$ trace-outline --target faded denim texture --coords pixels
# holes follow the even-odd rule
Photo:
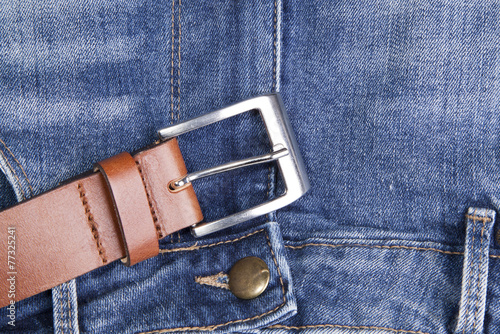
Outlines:
[[[130,268],[114,263],[19,303],[15,330],[8,327],[5,309],[0,310],[0,332],[33,333],[147,333],[188,332],[388,334],[500,333],[500,248],[495,214],[500,205],[500,141],[499,92],[500,5],[498,1],[273,0],[269,1],[116,0],[30,1],[0,1],[0,207],[4,208],[57,186],[61,181],[92,168],[93,163],[124,151],[133,151],[152,143],[160,128],[263,93],[280,91],[311,179],[311,190],[297,202],[272,214],[197,240],[184,230],[160,241],[161,255]],[[179,137],[179,142],[189,171],[268,152],[269,143],[258,115],[249,113]],[[278,195],[283,190],[275,165],[246,168],[197,181],[194,185],[207,221],[241,210]],[[210,283],[226,274],[234,263],[245,256],[259,256],[269,265],[271,282],[265,293],[254,300],[238,300],[228,289]]]

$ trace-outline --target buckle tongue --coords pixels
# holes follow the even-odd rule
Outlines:
[[[166,140],[208,125],[237,115],[252,110],[258,110],[263,120],[273,149],[271,153],[231,162],[201,171],[190,173],[178,179],[171,181],[169,186],[171,191],[176,192],[189,185],[191,181],[204,177],[243,167],[267,162],[276,161],[283,179],[285,190],[283,194],[274,199],[214,221],[198,223],[192,227],[192,232],[197,238],[277,210],[293,202],[309,190],[310,186],[302,159],[279,93],[260,96],[243,101],[230,106],[168,127],[158,131],[161,140]]]

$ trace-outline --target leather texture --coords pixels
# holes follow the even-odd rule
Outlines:
[[[94,171],[100,171],[104,176],[110,191],[114,208],[123,238],[126,256],[122,261],[128,266],[130,266],[154,256],[158,255],[159,247],[156,231],[143,182],[140,173],[132,156],[128,152],[124,152],[102,161],[96,164]]]
[[[52,190],[0,212],[0,255],[5,260],[0,262],[0,308],[9,304],[7,279],[11,277],[7,262],[8,242],[8,227],[15,227],[16,245],[15,255],[16,301],[29,297],[119,259],[125,258],[127,254],[126,247],[109,188],[102,173],[93,172],[70,181]],[[189,187],[177,193],[172,193],[167,189],[170,181],[187,173],[185,165],[176,139],[171,139],[134,154],[133,159],[137,172],[130,172],[131,160],[127,161],[129,172],[135,177],[132,185],[126,177],[122,180],[107,168],[108,180],[111,173],[113,193],[120,211],[128,200],[122,198],[128,196],[139,202],[119,213],[122,220],[127,219],[124,238],[129,238],[129,232],[135,231],[132,220],[145,217],[145,209],[150,209],[147,224],[152,223],[157,239],[201,221],[203,217],[193,188]],[[128,243],[131,253],[135,256],[139,242],[131,235]],[[128,222],[130,212],[138,207],[142,212]],[[139,249],[134,261],[145,257]],[[151,230],[145,232],[146,239],[151,239]],[[145,228],[146,221],[141,221],[137,227]],[[140,192],[137,178],[141,178],[142,188]],[[158,244],[157,240],[154,245],[156,255]],[[144,204],[144,193],[148,203]]]

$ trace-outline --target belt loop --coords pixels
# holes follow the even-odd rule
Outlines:
[[[487,289],[489,256],[489,248],[491,240],[492,228],[494,224],[495,216],[495,211],[487,209],[473,208],[469,208],[466,218],[467,223],[463,269],[461,294],[459,316],[455,332],[457,334],[478,334],[483,333]]]
[[[78,306],[77,297],[76,282],[74,279],[53,288],[52,290],[53,312],[54,334],[60,334],[67,333],[80,334],[78,322]]]
[[[115,211],[122,235],[127,257],[121,260],[128,266],[131,266],[139,262],[158,255],[159,249],[158,237],[152,215],[148,204],[148,200],[144,185],[134,159],[129,153],[124,152],[95,164],[95,170],[101,172],[105,178],[107,184],[113,201]]]

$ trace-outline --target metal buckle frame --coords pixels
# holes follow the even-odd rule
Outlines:
[[[285,188],[285,193],[274,199],[214,221],[198,223],[192,227],[193,236],[200,237],[240,223],[266,214],[281,208],[293,202],[309,190],[310,186],[302,159],[288,118],[279,94],[275,93],[260,96],[243,101],[230,106],[168,127],[158,131],[161,140],[166,140],[208,125],[237,115],[252,110],[258,110],[264,122],[272,148],[271,153],[225,164],[212,168],[186,175],[179,179],[170,181],[170,191],[179,191],[193,180],[237,168],[276,160],[278,166],[281,173]]]

